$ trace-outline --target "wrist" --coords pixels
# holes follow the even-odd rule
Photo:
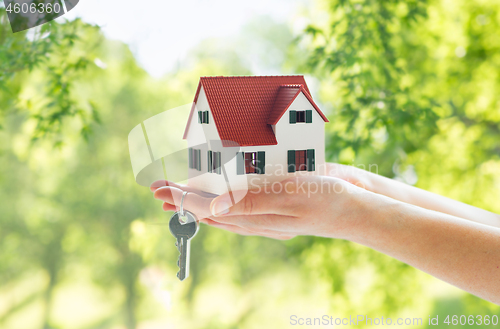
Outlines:
[[[367,191],[362,198],[356,198],[356,202],[355,206],[357,210],[357,215],[349,220],[348,230],[345,239],[368,246],[372,246],[380,241],[386,239],[382,236],[388,232],[395,221],[403,215],[406,204],[388,197],[373,192]]]

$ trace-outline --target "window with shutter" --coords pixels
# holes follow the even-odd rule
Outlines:
[[[220,166],[218,154],[221,152],[214,152],[213,155],[213,163],[212,172],[217,173],[218,169],[219,165]]]
[[[209,150],[208,152],[207,150],[207,172],[213,172],[213,152]]]
[[[298,171],[315,171],[315,154],[314,149],[310,149],[306,150],[288,150],[288,172],[291,173]]]
[[[222,167],[221,160],[221,152],[216,152],[216,158],[217,162],[216,167],[216,173],[220,175],[221,173],[221,165]]]
[[[188,148],[188,167],[192,169],[194,168],[193,161],[193,148]]]
[[[312,123],[312,110],[302,110],[296,111],[298,110],[290,110],[289,113],[290,124],[301,123]]]
[[[208,157],[207,155],[208,163],[208,172],[214,173],[221,174],[221,152],[218,152],[208,151]]]
[[[236,155],[237,171],[237,175],[241,175],[245,174],[245,165],[244,156],[244,152],[237,152]]]
[[[307,152],[307,170],[310,171],[315,171],[315,150],[313,149],[308,149]]]
[[[258,152],[257,153],[257,173],[260,174],[265,174],[265,152],[261,151],[260,151]]]
[[[265,174],[265,152],[260,151],[258,152],[237,152],[237,175],[248,174]],[[220,153],[219,155],[219,163],[220,161]]]
[[[304,122],[308,123],[312,123],[312,110],[306,110],[305,113],[306,121]]]
[[[289,118],[290,124],[295,124],[296,122],[296,111],[294,110],[290,110],[289,113]]]
[[[208,124],[209,122],[209,111],[199,111],[198,114],[198,122],[204,124]]]
[[[192,169],[197,169],[198,157],[198,153],[196,149],[192,149]]]
[[[295,150],[289,150],[288,153],[288,172],[291,173],[295,172]]]

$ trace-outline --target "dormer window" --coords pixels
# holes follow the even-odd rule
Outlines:
[[[290,110],[289,113],[290,117],[289,118],[290,124],[301,123],[312,123],[312,110]]]
[[[209,124],[209,111],[198,111],[198,122],[202,124]]]

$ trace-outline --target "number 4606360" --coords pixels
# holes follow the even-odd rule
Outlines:
[[[46,4],[42,3],[37,3],[39,4],[33,3],[30,4],[26,3],[21,4],[17,3],[9,3],[5,10],[9,13],[29,13],[33,14],[38,13],[42,14],[49,13],[60,13],[62,8],[60,4],[58,3],[53,4],[49,3]]]
[[[476,316],[472,315],[467,316],[465,315],[452,315],[450,321],[450,315],[448,315],[444,321],[445,324],[452,325],[467,325],[465,324],[472,325],[498,325],[498,316],[496,315],[491,316],[487,315],[483,316],[479,315]]]

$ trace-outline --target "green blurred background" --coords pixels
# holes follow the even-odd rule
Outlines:
[[[161,78],[151,77],[137,62],[127,44],[107,39],[99,27],[80,20],[52,22],[35,31],[12,34],[3,7],[0,13],[0,329],[51,328],[288,328],[291,314],[303,317],[366,315],[370,317],[421,317],[426,328],[429,315],[500,315],[500,307],[466,293],[398,261],[352,242],[300,236],[285,242],[256,237],[242,237],[204,225],[192,243],[191,276],[180,284],[175,275],[178,254],[166,225],[170,214],[163,211],[148,189],[135,184],[128,153],[127,134],[136,124],[158,113],[192,101],[200,75],[259,75],[247,54],[252,53],[261,68],[283,74],[305,74],[312,93],[331,121],[327,128],[327,160],[358,166],[376,164],[378,173],[500,214],[500,0],[361,1],[319,0],[308,3],[294,19],[303,23],[298,25],[278,23],[265,16],[255,17],[236,37],[205,40],[191,50],[176,68]]]

